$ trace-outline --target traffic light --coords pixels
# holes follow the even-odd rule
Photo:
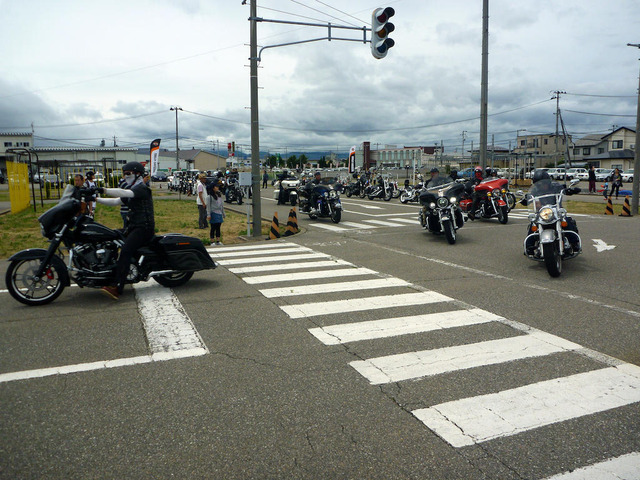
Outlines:
[[[389,33],[393,32],[395,28],[394,24],[387,21],[395,14],[395,10],[391,7],[387,7],[385,8],[379,8],[373,11],[372,15],[371,30],[371,47],[372,55],[377,59],[382,59],[387,55],[388,49],[394,46],[395,44],[394,40],[388,37]]]

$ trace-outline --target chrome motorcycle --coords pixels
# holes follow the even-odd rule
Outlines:
[[[323,218],[331,218],[333,223],[340,223],[342,212],[342,206],[339,192],[333,184],[308,184],[305,188],[301,189],[300,202],[300,211],[309,215],[310,219]]]
[[[449,244],[455,244],[457,237],[457,230],[464,225],[464,220],[461,209],[458,202],[461,196],[464,192],[464,184],[455,182],[447,183],[445,179],[441,179],[441,182],[435,185],[430,182],[428,187],[421,193],[419,198],[422,206],[419,215],[419,220],[422,227],[435,234],[444,234]]]
[[[582,252],[582,246],[576,223],[562,206],[563,195],[572,195],[580,192],[580,188],[572,188],[580,181],[576,179],[572,180],[569,187],[555,183],[548,179],[544,179],[536,182],[529,193],[525,196],[521,202],[530,208],[528,233],[524,241],[524,254],[529,258],[544,263],[550,276],[557,277],[561,275],[563,260],[574,258]]]

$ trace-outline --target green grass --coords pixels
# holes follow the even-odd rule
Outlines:
[[[49,242],[41,235],[40,225],[37,219],[45,211],[54,206],[54,204],[45,204],[43,209],[38,202],[36,214],[31,207],[16,214],[6,214],[0,216],[0,258],[6,258],[19,251],[28,248],[47,248]],[[169,233],[179,233],[198,238],[208,245],[209,241],[209,229],[203,230],[198,229],[198,212],[195,200],[190,198],[185,200],[154,199],[154,204],[156,232],[160,234]],[[221,227],[222,241],[226,244],[233,244],[241,241],[240,236],[246,235],[246,215],[228,211],[225,220]],[[122,228],[122,223],[119,208],[98,204],[94,220],[111,228]],[[263,238],[268,236],[269,226],[268,222],[263,222],[262,228]]]

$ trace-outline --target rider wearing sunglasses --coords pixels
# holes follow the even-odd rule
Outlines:
[[[96,191],[116,198],[98,198],[97,201],[102,204],[114,206],[126,205],[128,209],[128,226],[125,232],[126,237],[117,262],[115,276],[115,285],[102,287],[102,291],[113,299],[117,299],[123,291],[132,257],[138,249],[150,241],[155,233],[155,227],[152,194],[151,190],[144,180],[145,173],[143,165],[138,162],[129,162],[123,166],[123,178],[127,184],[127,188],[100,188]]]

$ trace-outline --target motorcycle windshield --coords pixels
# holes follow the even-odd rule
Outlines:
[[[464,185],[460,183],[447,181],[448,180],[444,179],[438,179],[435,186],[432,185],[433,179],[428,185],[426,189],[421,193],[420,198],[421,203],[426,203],[435,202],[436,199],[441,196],[445,196],[448,198],[460,196],[464,190]]]
[[[544,206],[555,205],[561,207],[562,199],[563,186],[547,179],[544,179],[537,182],[533,185],[529,195],[532,201],[529,204],[534,211],[537,211]]]

